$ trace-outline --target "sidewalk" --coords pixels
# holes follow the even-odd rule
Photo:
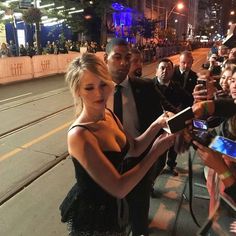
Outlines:
[[[173,177],[168,174],[164,173],[157,178],[155,185],[155,192],[158,196],[158,198],[152,198],[151,201],[149,217],[150,217],[150,223],[149,227],[150,236],[156,235],[161,236],[173,235],[180,236],[196,235],[199,228],[194,222],[190,213],[189,206],[188,165],[188,152],[178,156],[177,163],[178,161],[177,169],[179,173],[179,176]],[[197,220],[200,225],[204,223],[208,215],[208,206],[209,200],[199,198],[199,194],[208,197],[207,189],[196,185],[196,183],[205,185],[205,181],[203,171],[203,165],[200,159],[196,156],[194,156],[194,150],[191,149],[191,153],[193,165],[192,167],[193,171],[193,211]]]

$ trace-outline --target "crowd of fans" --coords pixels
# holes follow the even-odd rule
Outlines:
[[[35,41],[32,45],[27,42],[26,45],[20,44],[19,47],[11,40],[9,44],[4,42],[1,44],[0,53],[0,58],[16,56],[29,56],[31,57],[35,55],[44,54],[42,55],[51,54],[65,54],[70,51],[75,52],[80,52],[82,46],[86,48],[87,52],[94,53],[101,51],[105,51],[106,44],[101,45],[94,41],[87,41],[57,40],[52,42],[48,41],[45,46],[45,47],[38,49]],[[199,42],[195,42],[183,41],[185,42],[177,41],[173,42],[169,41],[157,42],[153,41],[149,41],[144,43],[130,44],[131,48],[132,47],[138,48],[142,53],[144,62],[150,62],[155,61],[160,58],[172,55],[184,50],[192,50],[200,47],[209,46]]]
[[[223,206],[219,206],[221,196],[226,197],[234,206],[236,199],[236,166],[235,159],[233,158],[215,151],[208,147],[210,140],[211,139],[216,136],[222,136],[231,140],[236,141],[236,115],[233,100],[235,101],[236,97],[236,48],[228,48],[224,45],[219,43],[212,46],[207,56],[207,61],[202,66],[202,70],[198,72],[198,77],[192,94],[194,99],[194,110],[201,105],[201,114],[195,114],[197,118],[206,120],[209,127],[207,133],[211,138],[206,142],[200,139],[193,141],[198,154],[201,158],[205,165],[209,167],[207,174],[207,186],[210,197],[209,212],[210,216],[214,215],[217,210]],[[215,104],[221,104],[225,104],[219,108],[217,113]],[[224,101],[231,101],[229,104]],[[229,227],[227,231],[228,233],[230,231]]]

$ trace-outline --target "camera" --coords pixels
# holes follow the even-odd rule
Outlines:
[[[206,130],[204,131],[208,130],[208,126],[207,121],[203,120],[195,119],[192,120],[193,129],[198,130]]]
[[[208,146],[211,142],[214,137],[214,136],[208,129],[208,125],[207,121],[204,120],[194,119],[192,121],[192,129],[191,133],[193,140],[194,140],[205,146]],[[194,144],[193,147],[195,148]]]

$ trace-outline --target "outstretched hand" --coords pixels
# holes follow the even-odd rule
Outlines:
[[[213,169],[217,172],[221,172],[221,168],[226,164],[220,153],[218,153],[207,147],[206,147],[195,141],[193,141],[194,145],[196,145],[198,149],[197,148],[197,152],[200,157],[204,163],[206,165]]]
[[[164,133],[158,136],[154,142],[152,146],[152,149],[156,149],[157,153],[157,156],[159,156],[161,155],[172,146],[174,145],[176,135],[174,134],[170,134],[166,132],[164,132]]]
[[[167,128],[167,121],[170,117],[174,115],[174,113],[166,111],[167,112],[165,112],[156,119],[156,121],[159,125],[161,128]]]
[[[192,108],[195,118],[199,119],[200,118],[205,118],[210,116],[214,113],[215,107],[214,102],[209,100],[207,101],[198,102],[194,104],[193,104]]]

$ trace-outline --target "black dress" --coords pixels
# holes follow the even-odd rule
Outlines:
[[[126,235],[126,227],[128,223],[128,206],[125,199],[118,199],[108,193],[102,188],[90,177],[86,171],[74,157],[71,157],[75,168],[75,173],[77,182],[73,188],[77,190],[72,192],[78,196],[73,197],[74,202],[70,211],[69,216],[66,220],[71,236],[103,236],[107,235],[112,236],[121,236]],[[120,152],[110,151],[103,151],[104,154],[118,171],[121,173],[123,168],[123,160],[129,148],[128,141]],[[89,128],[83,125],[75,125],[78,126],[83,127],[89,130]]]

